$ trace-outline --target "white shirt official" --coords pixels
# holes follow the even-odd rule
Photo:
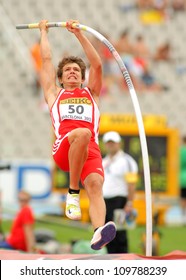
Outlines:
[[[103,166],[105,174],[105,180],[103,186],[103,194],[104,198],[110,198],[118,196],[127,197],[128,195],[128,189],[127,182],[125,177],[130,173],[131,174],[137,174],[138,172],[138,167],[136,161],[129,155],[120,150],[111,158],[111,157],[107,155],[103,160]]]

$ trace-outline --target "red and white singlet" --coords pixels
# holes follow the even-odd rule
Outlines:
[[[59,93],[51,109],[51,116],[55,134],[57,139],[58,138],[65,135],[72,130],[76,128],[83,127],[88,128],[92,132],[92,136],[91,141],[98,143],[98,134],[100,117],[100,113],[98,107],[91,94],[88,88],[86,87],[82,89],[77,88],[73,91],[62,89]]]
[[[92,135],[89,146],[89,155],[87,160],[95,160],[95,166],[95,171],[103,175],[102,167],[100,150],[98,144],[99,123],[100,119],[100,113],[98,107],[91,94],[88,88],[86,87],[81,89],[77,88],[73,91],[62,89],[60,91],[50,111],[53,126],[56,137],[53,147],[53,155],[54,159],[59,167],[67,172],[69,168],[68,163],[68,150],[69,148],[68,137],[69,132],[77,128],[87,128],[91,131]],[[86,168],[90,169],[90,165]],[[91,170],[92,173],[94,170]]]

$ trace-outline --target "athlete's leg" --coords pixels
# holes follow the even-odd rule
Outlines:
[[[88,155],[88,146],[90,141],[91,135],[91,131],[85,128],[78,128],[70,132],[68,136],[68,140],[70,145],[68,154],[69,164],[69,176],[70,182],[69,191],[67,195],[66,206],[66,211],[65,209],[66,216],[70,218],[70,219],[77,220],[81,219],[81,212],[79,198],[79,183],[80,177],[83,167],[84,164],[87,159]]]
[[[105,225],[105,220],[106,210],[105,203],[104,201],[102,192],[103,178],[100,174],[96,173],[90,173],[92,174],[88,175],[84,181],[84,185],[88,196],[90,205],[89,206],[89,212],[91,221],[95,232],[91,241],[91,248],[95,250],[99,250],[100,249],[114,239],[114,238],[116,234],[116,228],[114,223],[113,222],[109,222]]]
[[[100,174],[96,173],[91,173],[93,174],[88,175],[86,179],[84,181],[84,186],[88,196],[89,200],[89,213],[92,224],[94,229],[95,229],[104,225],[105,223],[106,210],[105,203],[104,201],[102,192],[103,178]]]
[[[68,138],[70,145],[68,156],[69,158],[69,167],[70,175],[69,173],[70,184],[70,188],[76,190],[80,189],[79,188],[79,181],[83,166],[87,158],[88,154],[88,145],[90,141],[91,137],[91,133],[89,129],[85,128],[79,128],[75,129],[69,133]]]

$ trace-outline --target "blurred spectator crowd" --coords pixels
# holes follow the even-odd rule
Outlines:
[[[135,88],[139,93],[160,92],[169,90],[169,86],[159,81],[158,80],[153,70],[156,66],[157,63],[167,63],[170,65],[174,60],[171,40],[166,39],[158,45],[154,47],[153,52],[148,43],[145,34],[139,32],[133,36],[131,28],[125,28],[119,35],[118,39],[114,41],[106,34],[105,36],[112,44],[121,57],[129,73]],[[137,0],[122,4],[119,8],[124,12],[130,12],[132,8],[138,10],[140,16],[140,20],[139,24],[160,24],[166,22],[174,17],[174,13],[182,12],[186,11],[186,0]],[[123,78],[116,62],[109,50],[101,43],[97,41],[97,46],[102,57],[104,69],[104,78],[103,95],[108,95],[112,90],[112,85],[116,84],[122,92],[127,92],[128,88]]]
[[[169,86],[166,84],[162,84],[157,78],[154,70],[157,63],[161,63],[161,62],[170,64],[174,59],[173,57],[171,40],[166,39],[152,50],[149,45],[145,34],[141,32],[132,35],[131,29],[127,27],[121,31],[116,40],[114,40],[108,34],[104,34],[100,31],[112,44],[122,59],[129,73],[135,89],[140,93],[158,93],[169,90]],[[186,0],[137,0],[135,1],[127,1],[119,6],[120,11],[127,13],[134,9],[138,11],[140,15],[141,24],[147,24],[160,23],[170,20],[174,15],[174,13],[183,12],[186,10]],[[109,97],[111,92],[112,92],[116,89],[122,93],[128,93],[128,87],[114,58],[107,47],[94,37],[92,42],[98,50],[103,62],[103,78],[102,97]],[[31,49],[31,53],[34,61],[34,65],[38,78],[36,85],[37,91],[40,87],[39,78],[39,73],[41,65],[39,55],[39,41]]]

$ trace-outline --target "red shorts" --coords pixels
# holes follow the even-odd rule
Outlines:
[[[104,177],[104,173],[102,163],[102,158],[99,147],[96,143],[91,141],[89,144],[88,149],[88,156],[86,161],[83,167],[81,175],[81,183],[83,184],[84,181],[89,174],[93,173],[97,173]],[[70,145],[68,139],[68,134],[65,134],[67,135],[61,137],[61,139],[57,139],[54,144],[53,147],[53,156],[54,160],[59,168],[65,172],[69,172],[69,165],[68,154]]]

